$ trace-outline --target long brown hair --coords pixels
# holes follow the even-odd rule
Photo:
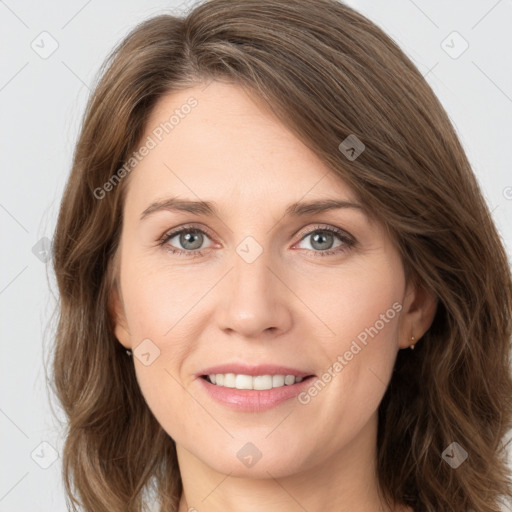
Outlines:
[[[400,252],[406,271],[439,299],[434,321],[414,351],[399,351],[392,379],[379,409],[378,477],[389,503],[409,504],[417,511],[499,512],[500,500],[512,497],[512,487],[503,440],[512,425],[512,380],[510,370],[512,286],[507,256],[469,163],[446,112],[419,71],[389,36],[362,15],[335,0],[208,0],[183,17],[160,15],[139,24],[108,57],[86,110],[54,237],[54,266],[60,295],[59,316],[52,370],[55,392],[69,420],[63,453],[63,475],[69,500],[89,512],[143,511],[146,493],[151,491],[163,510],[176,512],[182,488],[174,443],[150,412],[139,389],[133,366],[114,334],[107,304],[112,284],[112,264],[120,234],[124,190],[129,179],[122,179],[98,199],[98,192],[116,174],[137,147],[152,109],[163,94],[213,80],[229,81],[254,91],[290,129],[354,190],[368,209],[386,225]],[[356,159],[349,160],[338,147],[349,135],[355,135],[366,147]],[[469,454],[467,460],[455,470],[442,457],[455,441]]]

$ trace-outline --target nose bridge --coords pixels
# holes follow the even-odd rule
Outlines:
[[[269,269],[270,263],[269,253],[265,251],[258,252],[255,246],[249,241],[244,241],[237,247],[233,262],[232,280],[233,292],[238,293],[245,290],[244,297],[248,292],[261,293],[268,289],[272,275]],[[267,298],[271,298],[268,293]]]
[[[245,290],[257,293],[262,293],[266,287],[270,286],[272,275],[268,267],[272,265],[271,258],[270,237],[266,237],[262,230],[258,230],[254,235],[246,235],[234,248],[234,252],[231,263],[234,267],[231,273],[232,288],[233,293],[241,293],[244,298],[247,293],[242,292]]]
[[[236,331],[241,335],[247,337],[256,337],[267,330],[280,331],[289,328],[290,314],[282,285],[270,269],[271,265],[270,254],[251,237],[247,237],[236,248],[232,260],[232,270],[227,277],[222,290],[222,299],[219,313],[219,326],[223,329]]]

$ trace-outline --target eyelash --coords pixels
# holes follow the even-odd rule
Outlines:
[[[355,240],[348,236],[345,232],[338,228],[330,227],[315,226],[315,228],[303,234],[299,242],[311,235],[317,232],[327,232],[335,235],[342,241],[344,245],[341,245],[334,249],[330,249],[322,251],[309,250],[309,252],[313,252],[315,256],[323,257],[338,254],[348,250],[356,244]],[[192,258],[197,257],[201,257],[207,249],[195,250],[186,250],[178,249],[167,244],[168,241],[183,232],[194,232],[201,233],[210,237],[208,232],[194,226],[185,226],[181,228],[164,234],[162,238],[158,241],[160,246],[166,246],[164,248],[173,254]]]

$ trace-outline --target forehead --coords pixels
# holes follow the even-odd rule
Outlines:
[[[140,145],[153,146],[138,163],[130,176],[129,196],[138,202],[145,198],[173,194],[198,199],[208,197],[222,203],[222,198],[236,200],[247,208],[257,208],[285,197],[288,202],[303,199],[329,198],[357,201],[353,191],[283,124],[272,113],[258,98],[236,85],[213,82],[207,85],[194,86],[189,89],[169,93],[161,97],[149,116]]]

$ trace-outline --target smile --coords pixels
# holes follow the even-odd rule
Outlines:
[[[219,373],[202,376],[209,382],[217,386],[242,390],[267,390],[292,385],[303,381],[303,377],[292,375],[260,375],[254,376],[241,374],[227,373],[225,374]]]

